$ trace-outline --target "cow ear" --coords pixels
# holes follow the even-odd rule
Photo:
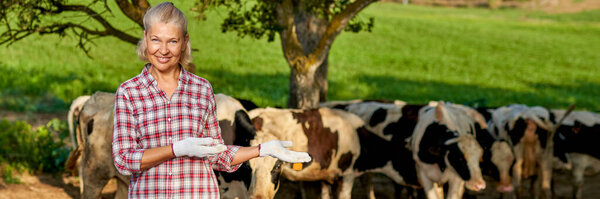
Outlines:
[[[441,102],[438,102],[436,107],[435,114],[436,118],[438,122],[438,123],[442,123],[443,121],[443,109],[442,111],[443,102],[439,101]]]

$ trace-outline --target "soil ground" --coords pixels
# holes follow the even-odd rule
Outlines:
[[[80,198],[79,178],[64,174],[61,176],[43,174],[38,176],[24,174],[19,176],[21,183],[19,184],[5,184],[0,181],[0,198],[7,199],[57,199]],[[102,191],[102,198],[113,198],[116,191],[117,184],[115,180],[111,180]]]
[[[20,175],[21,184],[5,184],[0,181],[0,198],[7,199],[29,199],[33,198],[44,199],[57,199],[80,198],[79,189],[79,179],[75,177],[64,174],[62,176],[42,175]],[[565,172],[554,172],[556,198],[561,199],[571,198],[571,191],[570,174]],[[390,199],[394,198],[394,186],[392,181],[386,177],[376,176],[373,179],[375,194],[378,199]],[[592,176],[587,176],[583,190],[583,198],[595,198],[600,195],[600,175],[594,175]],[[286,181],[281,186],[275,198],[284,198],[288,199],[301,198],[298,187],[298,183],[294,182]],[[475,198],[481,198],[485,199],[500,198],[500,195],[495,191],[495,185],[490,181],[488,181],[488,187],[481,193],[468,193]],[[367,198],[368,193],[361,179],[356,179],[353,190],[352,198]],[[117,182],[112,179],[102,191],[102,198],[113,198],[116,191]],[[305,183],[308,198],[318,198],[317,192],[321,189],[318,183]],[[526,183],[525,198],[531,198],[527,188],[530,183]],[[406,197],[406,190],[403,190],[402,196]]]

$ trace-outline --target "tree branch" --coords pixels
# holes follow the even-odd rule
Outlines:
[[[65,11],[72,11],[83,12],[101,24],[105,29],[104,34],[95,34],[105,36],[109,35],[114,36],[123,41],[136,45],[140,39],[115,28],[105,19],[99,14],[95,11],[86,6],[80,5],[68,5],[58,4],[58,13]],[[101,31],[91,31],[90,34],[99,33]],[[79,26],[83,28],[83,26]]]
[[[144,28],[143,19],[145,13],[148,8],[150,7],[149,3],[145,0],[133,0],[132,3],[131,3],[126,0],[115,0],[118,5],[125,15],[132,20],[138,24],[142,29]]]
[[[315,50],[311,55],[317,57],[309,57],[316,62],[322,62],[328,53],[328,51],[337,36],[348,24],[351,19],[355,17],[358,13],[369,5],[378,0],[356,0],[356,1],[346,6],[346,8],[339,13],[333,16],[326,31],[320,40]]]

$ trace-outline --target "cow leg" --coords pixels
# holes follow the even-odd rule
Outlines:
[[[82,157],[80,157],[77,161],[77,166],[78,164],[77,170],[78,168],[78,173],[80,185],[80,195],[83,196],[84,190],[84,184],[85,186],[84,179],[84,165],[82,163]]]
[[[586,165],[581,163],[577,159],[573,159],[573,168],[572,172],[573,178],[573,198],[581,199],[582,197],[582,189],[584,181],[584,174]]]
[[[395,198],[402,198],[402,192],[404,188],[405,187],[396,183],[394,183],[394,185],[395,195],[394,193]],[[409,192],[407,188],[407,198],[411,198],[411,195],[410,190]]]
[[[128,183],[123,181],[123,180],[117,177],[117,188],[115,196],[115,199],[127,199],[128,197]]]
[[[111,178],[90,179],[90,176],[88,176],[83,180],[84,182],[83,187],[83,193],[82,198],[98,198],[101,194],[101,192],[104,187],[108,182]]]
[[[339,191],[337,194],[339,199],[350,199],[351,197],[352,188],[355,177],[355,174],[353,173],[349,173],[351,174],[345,174],[340,182],[338,182],[338,187]]]
[[[331,186],[326,182],[324,181],[322,182],[321,183],[321,199],[328,199],[332,198],[330,196],[331,194],[330,195],[330,190]]]
[[[450,199],[461,199],[464,193],[464,186],[465,182],[458,176],[453,176],[455,177],[451,177],[448,183],[449,183],[448,194],[447,198]]]
[[[539,199],[541,195],[541,182],[542,180],[541,175],[539,175],[540,172],[538,171],[538,175],[532,177],[530,189],[530,191],[533,195],[533,197],[531,198],[538,199]]]
[[[515,188],[515,197],[518,199],[522,198],[523,194],[523,188],[521,184],[522,180],[521,178],[522,174],[522,158],[517,158],[517,159],[513,167],[513,184]]]
[[[373,174],[371,173],[364,173],[366,174],[362,174],[366,177],[362,177],[363,181],[362,179],[363,186],[367,186],[366,187],[369,192],[369,199],[375,199],[373,184],[372,180],[373,176]]]
[[[548,199],[552,198],[551,184],[552,172],[552,156],[549,157],[544,159],[543,158],[540,169],[541,171],[541,179],[542,198],[544,198]]]
[[[421,180],[422,185],[428,199],[441,199],[439,196],[438,191],[438,187],[434,184],[432,180],[429,179],[423,171],[418,171],[419,177]]]

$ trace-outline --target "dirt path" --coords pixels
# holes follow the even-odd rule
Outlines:
[[[0,198],[5,199],[57,199],[80,198],[79,187],[79,179],[65,174],[63,176],[41,175],[36,176],[28,175],[20,175],[21,184],[11,184],[7,185],[0,182]],[[116,191],[116,181],[111,180],[103,190],[102,193],[102,198],[113,198]]]
[[[571,13],[600,9],[600,0],[584,0],[576,2],[575,0],[557,0],[551,5],[549,5],[542,8],[542,10],[543,10],[550,13]]]

